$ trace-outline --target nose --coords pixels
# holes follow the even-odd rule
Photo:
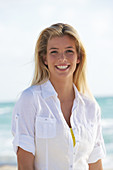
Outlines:
[[[63,62],[67,60],[65,55],[62,51],[62,53],[60,53],[58,60]]]

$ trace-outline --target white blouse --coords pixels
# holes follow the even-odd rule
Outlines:
[[[88,163],[93,163],[105,156],[105,148],[103,139],[102,135],[101,122],[101,116],[100,109],[97,103],[79,93],[77,89],[74,84],[75,94],[75,99],[73,103],[72,112],[70,119],[72,129],[75,137],[76,143],[75,147],[73,147],[73,140],[71,134],[70,129],[62,113],[59,99],[57,94],[50,81],[48,80],[47,82],[41,85],[37,85],[30,87],[23,92],[20,98],[16,104],[13,112],[12,125],[12,132],[14,136],[13,144],[15,152],[17,152],[18,146],[27,151],[32,153],[35,157],[35,170],[88,170]]]

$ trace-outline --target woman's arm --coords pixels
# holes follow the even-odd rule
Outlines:
[[[18,168],[18,170],[34,170],[34,157],[32,153],[26,151],[19,147],[17,153]]]
[[[102,166],[102,162],[103,161],[99,160],[95,163],[93,163],[89,164],[89,170],[103,170]]]

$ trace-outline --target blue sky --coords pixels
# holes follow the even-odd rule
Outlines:
[[[77,30],[86,49],[87,54],[88,66],[88,81],[90,88],[92,92],[95,96],[104,96],[113,95],[113,55],[112,51],[113,47],[113,1],[111,0],[59,0],[19,0],[1,0],[0,3],[0,53],[0,101],[5,101],[16,100],[22,91],[29,86],[32,79],[34,68],[34,61],[33,63],[35,45],[36,41],[41,30],[49,26],[54,23],[61,22],[67,23],[73,26]]]

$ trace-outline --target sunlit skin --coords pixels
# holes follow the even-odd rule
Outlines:
[[[56,81],[65,80],[69,82],[70,80],[72,83],[73,79],[73,74],[76,68],[76,64],[80,62],[77,56],[76,48],[75,44],[75,40],[71,38],[67,35],[60,37],[55,37],[48,41],[47,48],[47,54],[45,58],[45,64],[47,65],[50,72],[50,79],[51,81],[55,80]]]

